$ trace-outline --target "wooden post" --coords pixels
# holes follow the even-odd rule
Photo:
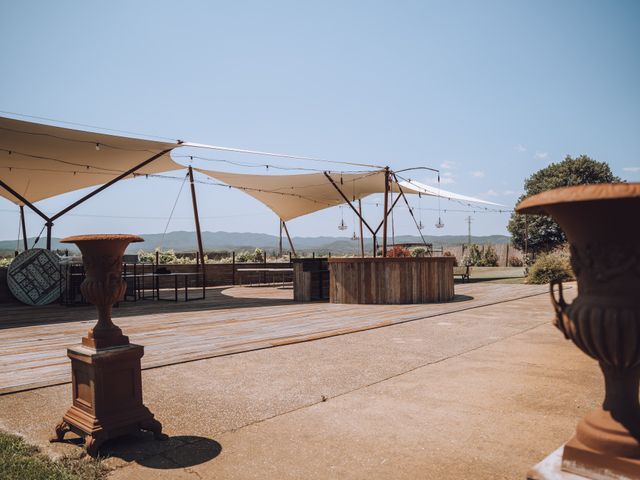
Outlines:
[[[290,246],[294,256],[297,256],[296,252],[294,247],[290,236],[288,230],[286,223],[283,221],[282,220],[282,224],[288,240]]]
[[[232,285],[235,285],[236,283],[236,279],[235,281],[236,275],[236,254],[234,250],[232,253]]]
[[[279,219],[279,258],[281,258],[283,254],[282,242],[283,238],[283,228],[282,223],[283,223],[282,219]]]
[[[362,212],[362,204],[361,199],[358,199],[359,219],[360,241],[360,250],[361,256],[363,259],[365,255],[364,252],[364,244],[363,233]]]
[[[201,232],[197,203],[195,187],[192,167],[188,166],[188,171],[190,182],[192,201],[194,216],[198,246],[199,256],[199,262],[198,264],[202,272],[202,276],[203,286],[206,286],[206,274],[205,259],[203,250],[203,246]]]
[[[387,247],[388,215],[387,211],[388,207],[389,181],[389,167],[385,167],[385,171],[384,202],[384,207],[383,230],[383,245],[382,256],[385,257],[387,256]]]
[[[529,215],[525,214],[525,227],[524,250],[525,260],[526,262],[528,251],[528,216]]]
[[[506,246],[506,252],[505,267],[508,267],[509,265],[509,243],[507,243]]]
[[[24,212],[24,206],[20,204],[20,212],[21,224],[23,239],[24,250],[27,251],[28,249],[28,245],[26,228]]]

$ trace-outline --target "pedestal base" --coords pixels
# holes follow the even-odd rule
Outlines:
[[[531,469],[527,474],[527,480],[635,480],[640,478],[640,463],[636,460],[623,459],[623,468],[628,468],[623,471],[610,469],[611,464],[603,462],[602,454],[587,449],[583,446],[576,448],[573,438],[564,447],[560,447]]]
[[[608,455],[590,448],[582,444],[575,436],[565,445],[562,462],[562,467],[564,470],[598,480],[640,480],[640,459],[636,458],[619,457]]]
[[[95,456],[101,444],[111,438],[142,430],[152,431],[157,439],[166,439],[162,432],[162,425],[144,405],[142,399],[141,376],[141,365],[140,360],[143,355],[143,346],[131,344],[112,348],[95,350],[80,346],[69,348],[68,355],[72,362],[72,382],[73,404],[63,417],[62,422],[56,426],[56,434],[52,441],[61,441],[66,433],[71,431],[85,438],[88,455]]]
[[[588,480],[584,477],[580,476],[568,472],[562,471],[562,463],[563,447],[560,447],[549,455],[543,460],[532,468],[527,474],[527,480]]]

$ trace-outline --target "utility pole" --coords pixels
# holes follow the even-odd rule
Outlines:
[[[471,228],[472,218],[471,216],[467,216],[465,220],[467,221],[468,225],[468,244],[470,247],[471,243]]]

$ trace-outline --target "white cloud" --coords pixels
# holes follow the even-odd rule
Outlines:
[[[446,161],[442,163],[441,163],[440,167],[443,169],[453,169],[457,168],[457,163],[453,161]]]
[[[484,193],[486,194],[483,195],[492,196],[498,196],[499,194],[495,190],[491,189]]]
[[[640,172],[640,167],[625,167],[624,166],[623,171],[628,172],[633,172],[635,173]]]
[[[481,171],[471,171],[473,172],[469,172],[472,176],[477,178],[481,178],[485,176],[485,172]]]
[[[502,192],[502,195],[508,196],[519,195],[521,194],[521,192],[513,190],[506,190]]]
[[[535,159],[544,160],[548,158],[549,154],[548,152],[537,152],[533,155]]]
[[[521,152],[521,153],[526,151],[526,147],[520,144],[518,144],[515,148],[516,151]]]
[[[440,184],[452,184],[456,183],[455,178],[455,177],[451,172],[445,171],[446,172],[441,172],[440,177]],[[437,178],[430,177],[425,182],[423,182],[428,184],[437,185]]]

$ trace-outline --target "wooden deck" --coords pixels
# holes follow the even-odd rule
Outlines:
[[[546,293],[547,286],[484,284],[456,285],[456,296],[453,302],[423,305],[347,305],[323,303],[293,303],[291,289],[256,287],[210,288],[205,300],[174,303],[145,301],[124,303],[113,311],[118,324],[131,341],[145,346],[145,355],[141,361],[144,369],[316,339],[395,324]],[[96,313],[93,307],[64,307],[56,305],[37,308],[14,304],[3,304],[0,308],[0,394],[70,382],[70,362],[66,356],[66,347],[77,343],[95,321]]]

